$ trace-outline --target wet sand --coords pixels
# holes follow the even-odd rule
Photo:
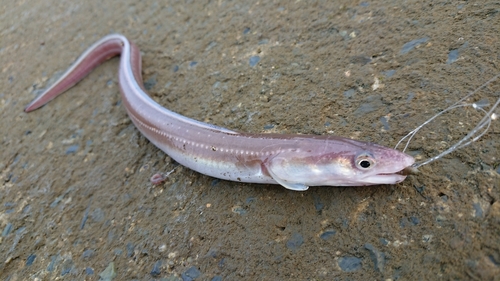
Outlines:
[[[117,1],[27,1],[3,3],[0,15],[0,132],[0,277],[5,280],[248,280],[496,280],[500,275],[500,126],[497,121],[481,140],[421,169],[421,175],[410,176],[399,185],[364,187],[314,187],[305,192],[293,192],[276,185],[245,184],[214,179],[179,166],[162,186],[154,186],[148,181],[154,173],[171,171],[177,164],[143,137],[132,124],[120,101],[117,73],[118,57],[102,65],[72,89],[36,112],[25,114],[23,108],[93,42],[110,33],[122,33],[139,46],[143,56],[143,76],[148,93],[162,105],[180,114],[238,131],[342,135],[393,147],[407,132],[500,72],[500,6],[494,2],[377,1],[279,2],[212,1],[207,3],[139,1]],[[464,136],[482,116],[470,108],[451,112],[416,137],[408,151],[419,160],[433,156]],[[474,100],[499,98],[500,84],[497,80],[475,96]]]

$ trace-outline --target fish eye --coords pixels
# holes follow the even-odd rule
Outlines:
[[[375,160],[371,154],[367,152],[362,152],[357,156],[355,161],[356,167],[362,170],[367,170],[372,168],[376,165],[376,161]]]

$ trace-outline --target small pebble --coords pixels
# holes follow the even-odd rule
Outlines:
[[[264,128],[266,130],[273,129],[275,126],[271,124],[267,124],[269,125],[265,125]]]
[[[362,260],[356,257],[346,256],[347,257],[343,257],[339,258],[338,264],[341,269],[346,272],[353,272],[358,270],[361,269],[362,265]]]
[[[447,220],[446,217],[445,217],[441,215],[437,215],[436,218],[436,222],[440,224],[446,221]]]
[[[253,67],[258,64],[259,60],[260,62],[260,57],[258,56],[253,56],[249,58],[249,64],[252,68]]]
[[[390,70],[388,70],[381,73],[388,78],[392,77],[396,72],[397,71],[392,69]]]
[[[150,276],[156,277],[160,275],[161,274],[161,270],[162,262],[163,261],[159,260],[154,264],[153,268],[150,273],[152,275]]]
[[[61,271],[61,276],[65,276],[67,274],[71,271],[71,267],[64,267]]]
[[[82,258],[87,259],[88,259],[94,256],[95,252],[95,251],[91,249],[88,249],[84,251],[82,255]]]
[[[157,74],[155,74],[143,83],[144,87],[146,90],[150,90],[157,84],[156,75]]]
[[[294,251],[298,249],[304,242],[303,236],[301,234],[297,233],[293,233],[291,237],[286,243],[286,247],[291,250]]]
[[[406,103],[408,103],[414,98],[415,94],[413,92],[409,92],[408,95],[407,100],[406,98]]]
[[[94,270],[92,268],[88,267],[86,267],[85,272],[87,275],[93,275],[94,274]]]
[[[163,244],[158,248],[160,252],[165,252],[167,250],[167,246],[164,244]]]
[[[414,224],[414,226],[419,224],[420,222],[419,218],[412,216],[410,218],[409,216],[409,221],[413,226]]]
[[[383,124],[384,128],[385,131],[389,131],[390,129],[390,128],[387,118],[385,116],[381,116],[383,117],[379,117],[381,118],[379,119],[382,124]]]
[[[50,272],[54,271],[55,266],[57,261],[58,261],[58,255],[54,255],[52,256],[51,257],[51,261],[47,267],[46,271]]]
[[[480,218],[484,217],[483,216],[483,212],[484,213],[480,203],[474,203],[473,206],[474,212],[474,216]]]
[[[190,281],[194,280],[200,276],[201,274],[201,273],[195,266],[191,266],[186,272],[182,273],[181,277],[183,281]]]
[[[225,258],[223,258],[219,261],[218,266],[219,268],[223,268],[225,265]]]
[[[206,52],[210,50],[216,46],[217,46],[217,42],[213,41],[211,41],[207,47],[205,49]]]
[[[30,254],[32,255],[29,255],[26,261],[26,266],[28,266],[32,265],[35,259],[36,259],[36,255],[34,254]]]
[[[105,216],[104,211],[100,208],[95,208],[90,215],[94,222],[102,222],[105,218]]]
[[[79,145],[72,145],[68,147],[65,153],[67,154],[71,154],[76,153],[79,147]]]
[[[356,91],[356,90],[352,88],[348,90],[343,92],[344,97],[349,98],[353,97],[355,95]]]
[[[209,256],[213,258],[217,258],[217,251],[214,249],[210,249],[206,255],[207,256]]]
[[[320,239],[327,240],[332,237],[336,234],[336,231],[334,230],[328,230],[324,232],[320,235]]]
[[[114,241],[115,239],[115,231],[116,230],[112,229],[108,232],[107,239],[109,243],[110,243]],[[109,223],[109,219],[108,221],[105,223]]]
[[[59,196],[54,199],[54,200],[49,206],[52,208],[56,207],[63,198],[63,196]]]
[[[115,278],[117,274],[115,270],[114,263],[115,262],[110,262],[105,270],[99,274],[100,278],[99,280],[104,281],[110,281],[114,278]]]
[[[366,97],[360,107],[356,109],[353,113],[353,115],[360,117],[366,114],[377,110],[380,108],[384,107],[384,105],[380,96],[378,95],[371,95]]]
[[[135,248],[133,244],[131,243],[127,243],[126,247],[127,253],[127,257],[132,257],[132,256],[134,253]]]
[[[90,204],[89,204],[84,213],[82,220],[80,224],[80,229],[84,229],[87,219],[88,221],[88,216],[90,208]]]
[[[30,212],[31,210],[31,205],[27,205],[23,208],[22,212],[25,214]]]
[[[61,272],[61,276],[63,276],[71,272],[71,271],[74,267],[74,264],[72,260],[65,260],[63,263]]]
[[[459,56],[459,52],[458,49],[455,49],[451,50],[448,54],[448,58],[446,64],[451,64],[458,60]]]
[[[420,219],[416,217],[410,217],[408,218],[402,218],[400,222],[399,221],[399,225],[402,229],[403,228],[407,226],[414,226],[419,224],[420,223]]]
[[[433,237],[433,235],[423,235],[422,238],[422,242],[427,243],[431,241]]]
[[[4,229],[2,233],[2,237],[4,237],[8,235],[11,231],[13,226],[12,223],[7,223],[7,224]]]
[[[424,37],[422,38],[413,40],[403,45],[402,50],[401,48],[400,54],[402,55],[406,54],[421,44],[426,43],[429,39],[428,37]]]

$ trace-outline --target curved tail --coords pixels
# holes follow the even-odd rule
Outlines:
[[[103,38],[95,43],[85,51],[67,71],[52,85],[48,88],[25,107],[24,111],[29,112],[37,109],[47,103],[79,82],[95,68],[112,57],[121,54],[125,42],[129,41],[123,36],[119,34],[112,34]]]

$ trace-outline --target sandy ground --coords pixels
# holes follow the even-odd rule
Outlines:
[[[422,173],[397,185],[347,188],[314,187],[305,192],[293,192],[278,186],[229,182],[204,176],[179,166],[163,186],[153,187],[148,179],[156,172],[167,172],[178,165],[143,137],[132,124],[120,102],[117,75],[118,58],[105,63],[75,87],[38,111],[26,115],[22,108],[94,41],[109,33],[120,32],[137,44],[143,53],[143,78],[152,97],[164,106],[186,116],[236,130],[254,132],[333,134],[394,146],[407,132],[500,72],[500,3],[493,1],[281,1],[95,1],[2,1],[0,8],[0,277],[5,280],[99,280],[165,280],[500,280],[500,126],[497,121],[481,140],[421,169]],[[453,111],[422,133],[410,144],[409,153],[420,159],[431,157],[464,136],[482,116],[470,108]],[[472,101],[499,98],[500,82],[496,81],[475,96]]]

